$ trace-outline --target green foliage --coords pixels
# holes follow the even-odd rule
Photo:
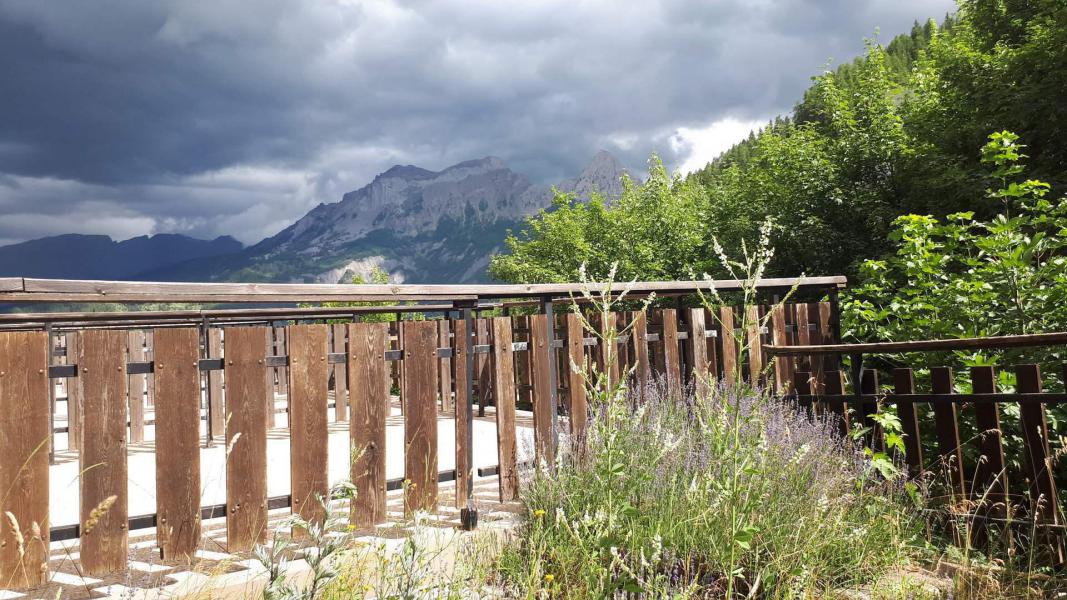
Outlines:
[[[1049,184],[1024,178],[1023,154],[1017,135],[1009,132],[994,133],[981,151],[981,160],[991,167],[994,186],[986,190],[987,203],[999,205],[998,214],[989,220],[977,220],[973,212],[951,214],[943,221],[930,216],[908,215],[896,219],[890,237],[896,252],[878,260],[866,260],[860,268],[864,283],[845,294],[844,312],[847,336],[864,340],[892,340],[967,337],[1061,331],[1067,328],[1067,203],[1048,200]]]
[[[389,283],[389,274],[379,267],[373,267],[369,279],[359,275],[354,275],[351,281],[352,285],[366,285],[370,284],[383,285]],[[360,307],[389,306],[393,304],[389,302],[322,302],[321,307]],[[361,314],[359,320],[363,322],[389,322],[396,321],[396,313]],[[411,313],[410,320],[422,320],[426,317],[421,313]],[[301,304],[305,307],[313,306],[310,304]],[[337,320],[338,323],[347,322],[346,320]]]
[[[896,251],[878,260],[867,260],[861,265],[862,284],[846,291],[842,297],[843,335],[858,341],[888,341],[971,337],[1067,331],[1067,202],[1048,200],[1049,185],[1026,177],[1024,146],[1012,132],[992,133],[979,156],[991,171],[985,202],[999,208],[994,217],[980,221],[973,212],[955,213],[942,220],[930,216],[908,215],[897,218],[890,239]],[[966,367],[999,364],[1042,363],[1054,388],[1063,386],[1058,378],[1065,355],[1060,346],[979,353],[963,352],[878,357],[884,364],[917,367],[920,380],[925,380],[928,366]],[[1013,473],[1023,472],[1023,461],[1018,406],[1001,405],[1006,457]],[[1048,407],[1052,448],[1059,453],[1067,430],[1067,419],[1061,407]],[[980,435],[972,417],[965,413],[959,424],[965,440]],[[1010,369],[1001,371],[998,387],[1009,391],[1014,383]],[[929,455],[936,455],[932,430],[923,435]],[[957,385],[965,391],[969,385],[966,370],[958,370]],[[975,448],[967,444],[967,464],[978,464]],[[1067,477],[1067,465],[1056,463],[1057,478]],[[1010,484],[1025,489],[1022,481]]]
[[[670,391],[662,380],[645,382],[638,393],[627,393],[626,382],[607,379],[603,371],[593,364],[570,366],[586,380],[593,416],[585,436],[566,445],[552,468],[538,469],[522,496],[529,514],[516,542],[501,556],[500,569],[512,595],[531,597],[605,598],[636,594],[649,598],[820,597],[844,587],[876,580],[881,572],[909,558],[918,532],[911,500],[905,495],[895,463],[885,453],[869,453],[866,460],[856,461],[854,447],[836,434],[836,427],[736,381],[723,387],[707,380],[682,394]],[[731,261],[720,247],[716,249],[726,267],[742,277],[751,291],[772,253],[764,239],[740,261]],[[615,292],[584,294],[602,317],[627,294],[626,288]],[[899,422],[882,415],[885,429],[899,434]],[[601,335],[591,320],[582,323],[592,335]],[[613,333],[600,340],[613,345]],[[717,300],[712,287],[706,301]]]
[[[620,278],[653,280],[689,278],[692,269],[699,269],[708,262],[707,252],[710,240],[705,215],[707,201],[702,186],[670,175],[657,157],[649,160],[649,179],[640,186],[627,178],[620,198],[611,204],[595,193],[589,202],[581,202],[572,195],[557,192],[552,208],[529,219],[521,232],[508,234],[506,241],[509,253],[491,257],[490,274],[497,279],[517,283],[576,281],[581,267],[585,264],[589,276],[598,279],[607,275],[615,263]]]
[[[810,422],[793,408],[748,390],[716,388],[708,398],[674,398],[657,386],[642,400],[610,399],[591,424],[584,450],[566,449],[554,472],[538,471],[522,496],[529,516],[517,544],[502,556],[501,569],[507,581],[533,598],[541,594],[573,598],[613,597],[618,592],[645,593],[649,597],[785,597],[826,597],[833,590],[873,581],[888,568],[907,561],[917,535],[915,516],[901,487],[876,474],[887,460],[880,456],[857,468],[851,447],[835,438],[830,425]],[[894,482],[899,476],[884,468]]]
[[[1051,195],[1060,195],[1067,180],[1067,102],[1067,5],[1060,0],[962,0],[957,14],[938,25],[929,20],[884,46],[870,41],[865,55],[815,78],[791,116],[777,119],[683,181],[671,178],[654,158],[648,183],[629,186],[625,197],[613,205],[596,198],[587,205],[559,195],[553,209],[531,219],[520,233],[507,237],[508,254],[493,259],[491,275],[513,283],[570,280],[584,261],[594,276],[602,276],[617,258],[624,278],[668,279],[704,272],[722,276],[709,250],[712,236],[728,249],[738,249],[742,240],[756,238],[760,224],[770,217],[777,225],[773,242],[778,252],[769,275],[834,274],[863,278],[862,262],[892,250],[888,235],[902,226],[895,220],[904,215],[929,215],[938,220],[969,212],[984,223],[1005,212],[1007,203],[983,201],[990,180],[975,148],[982,145],[990,131],[1011,130],[1029,142],[1029,172],[1048,183]],[[1017,181],[1018,188],[1003,188],[1006,195],[1032,193]]]

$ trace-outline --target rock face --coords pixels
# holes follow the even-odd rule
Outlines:
[[[519,227],[524,218],[551,205],[551,189],[532,184],[526,177],[511,170],[497,157],[462,162],[437,172],[410,165],[397,165],[378,175],[370,184],[344,195],[339,203],[321,204],[278,234],[224,260],[196,261],[159,271],[155,276],[164,279],[347,283],[356,274],[366,276],[375,267],[384,268],[396,281],[460,283],[485,280],[489,256],[501,248],[507,230]],[[578,177],[559,183],[558,188],[587,199],[594,190],[610,198],[619,196],[624,169],[610,153],[600,151]]]

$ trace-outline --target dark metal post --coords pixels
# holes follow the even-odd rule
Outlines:
[[[55,416],[56,404],[55,381],[49,377],[46,368],[46,378],[49,392],[48,396],[50,405],[49,414],[50,427],[49,434],[49,464],[55,464]],[[49,368],[53,363],[55,350],[54,345],[53,328],[52,323],[46,323],[45,330],[47,335],[48,353],[47,363]]]
[[[555,352],[555,329],[554,304],[551,297],[544,297],[543,302],[543,308],[547,322],[547,344],[549,355],[549,390],[552,437],[553,441],[552,447],[554,452],[558,452],[559,442],[558,413],[558,389],[559,385]],[[546,461],[550,470],[554,469],[555,463],[555,455]]]
[[[457,473],[457,477],[465,477],[467,492],[466,507],[461,510],[461,524],[464,529],[471,530],[477,526],[478,518],[478,512],[474,505],[474,488],[473,475],[474,471],[473,450],[473,441],[474,399],[473,388],[474,366],[474,313],[472,307],[463,307],[462,312],[462,317],[466,325],[466,333],[464,341],[455,340],[455,344],[464,343],[466,351],[465,371],[462,383],[466,388],[467,416],[465,424],[468,442],[466,450],[466,457],[468,469],[466,473]]]
[[[205,371],[202,375],[202,381],[205,387],[206,409],[206,415],[207,419],[205,447],[209,448],[213,446],[213,439],[215,433],[213,429],[213,415],[211,381],[211,375],[209,371]],[[202,340],[203,354],[203,358],[211,358],[210,353],[210,344],[209,323],[207,317],[203,317],[200,326],[200,335]]]

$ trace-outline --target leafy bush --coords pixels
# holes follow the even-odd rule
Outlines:
[[[908,215],[896,219],[891,237],[897,251],[881,260],[867,260],[862,265],[863,284],[847,292],[844,307],[848,336],[867,341],[967,337],[1067,330],[1067,205],[1047,199],[1048,183],[1023,178],[1023,146],[1014,133],[993,133],[982,150],[983,161],[992,166],[997,187],[987,190],[988,202],[1002,205],[998,215],[989,221],[975,220],[973,212],[952,214],[943,222],[930,216]]]
[[[535,473],[522,494],[528,518],[520,533],[521,542],[502,556],[501,569],[510,585],[529,593],[546,590],[568,597],[608,597],[617,592],[644,592],[655,598],[677,593],[699,596],[757,592],[761,596],[782,596],[794,592],[818,596],[827,590],[868,581],[907,556],[918,529],[902,480],[878,476],[865,455],[839,436],[829,423],[749,388],[715,387],[706,398],[669,394],[661,381],[648,385],[645,397],[618,397],[601,404],[584,442],[564,449],[553,472],[545,468]]]

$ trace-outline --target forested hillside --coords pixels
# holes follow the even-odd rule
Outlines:
[[[702,271],[721,275],[711,241],[714,236],[728,250],[757,237],[759,225],[769,218],[774,220],[775,274],[844,274],[857,278],[863,260],[881,256],[893,248],[890,238],[895,218],[908,214],[941,216],[972,210],[976,219],[992,218],[1004,207],[988,198],[987,189],[997,186],[979,153],[992,132],[1012,130],[1026,146],[1026,175],[1051,183],[1049,198],[1062,198],[1067,178],[1067,4],[1060,0],[962,0],[957,13],[940,23],[925,23],[883,45],[869,41],[866,56],[816,77],[791,115],[781,117],[687,179],[671,178],[653,158],[649,181],[631,186],[616,205],[582,204],[558,197],[555,211],[540,215],[508,240],[510,253],[493,260],[491,274],[509,281],[565,280],[575,278],[577,266],[586,261],[593,276],[604,276],[612,260],[620,261],[620,276],[656,279],[683,278]]]

